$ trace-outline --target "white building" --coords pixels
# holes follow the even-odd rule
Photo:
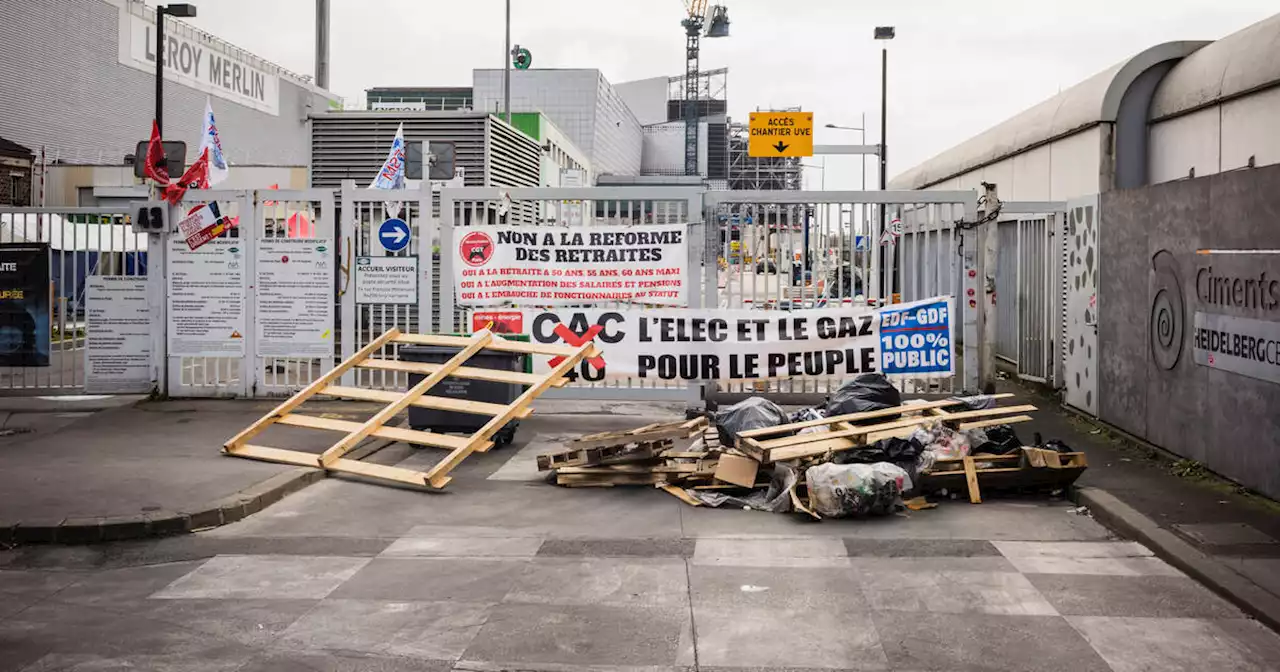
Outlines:
[[[585,153],[596,175],[639,175],[641,165],[642,143],[641,127],[635,116],[599,70],[591,69],[511,70],[511,112],[541,112],[579,148]],[[473,97],[475,110],[493,113],[503,111],[503,70],[478,69],[473,72]]]
[[[146,194],[125,158],[135,153],[137,142],[148,139],[154,114],[155,13],[139,0],[20,0],[0,3],[0,136],[44,155],[49,163],[45,187],[45,204],[59,206],[102,205]],[[308,115],[341,105],[338,97],[313,85],[308,77],[295,74],[182,22],[166,18],[167,59],[164,94],[164,139],[187,143],[187,163],[194,161],[206,99],[210,99],[232,170],[226,188],[279,184],[282,189],[307,187],[310,135]]]
[[[1279,14],[1214,42],[1170,42],[1153,47],[896,176],[888,185],[894,189],[979,189],[982,182],[995,183],[1001,200],[1041,201],[1057,200],[1280,162],[1280,18]]]

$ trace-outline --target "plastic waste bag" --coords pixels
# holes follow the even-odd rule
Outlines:
[[[1020,450],[1023,444],[1011,426],[1012,425],[997,425],[968,432],[973,454],[983,453],[995,455],[1008,455]]]
[[[844,384],[832,395],[826,406],[826,415],[830,416],[873,411],[902,405],[900,392],[881,374],[869,373],[860,375]],[[877,418],[875,422],[884,422],[889,418]]]
[[[785,513],[792,510],[790,491],[797,483],[799,475],[796,469],[784,463],[774,464],[773,475],[769,487],[758,489],[746,495],[736,496],[714,491],[688,490],[689,494],[706,505],[714,508],[725,507],[746,508],[754,510],[778,513]]]
[[[788,423],[796,423],[822,419],[826,417],[824,409],[816,407],[803,409],[791,415],[788,420]],[[816,425],[816,426],[804,428],[798,431],[799,434],[824,432],[829,430],[823,425]]]
[[[811,508],[822,517],[846,517],[866,515],[883,515],[897,511],[902,507],[901,493],[913,487],[909,476],[906,471],[895,465],[884,462],[872,464],[850,464],[844,465],[825,463],[806,469],[806,478]]]
[[[787,423],[788,415],[780,406],[761,397],[752,397],[718,411],[713,416],[719,432],[722,445],[731,446],[735,444],[734,435],[747,430],[776,426]]]

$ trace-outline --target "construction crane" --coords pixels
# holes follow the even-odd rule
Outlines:
[[[685,141],[685,175],[698,175],[698,140],[699,118],[698,101],[700,85],[700,40],[704,35],[709,38],[729,36],[729,20],[726,8],[721,5],[708,6],[708,0],[684,0],[688,15],[680,24],[685,28],[686,40],[686,73],[684,85],[684,114],[686,126]]]

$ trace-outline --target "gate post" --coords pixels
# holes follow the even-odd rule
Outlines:
[[[999,249],[998,234],[998,222],[995,215],[999,212],[999,201],[997,195],[997,184],[984,183],[984,206],[979,215],[979,222],[991,216],[991,221],[986,221],[978,226],[978,269],[977,278],[982,286],[977,290],[979,331],[979,391],[984,392],[995,382],[995,344],[997,336],[997,314],[994,303],[1000,298],[996,293],[996,272]]]
[[[167,256],[170,232],[147,234],[148,253],[147,258],[147,289],[151,318],[150,332],[151,338],[151,368],[156,394],[162,398],[168,397],[170,391],[169,370],[169,358],[167,338],[168,320],[167,312],[168,294],[168,261]],[[180,210],[175,206],[168,206],[170,226],[176,226]]]
[[[354,180],[342,180],[340,211],[338,215],[337,246],[339,257],[339,273],[346,276],[339,279],[340,313],[339,311],[341,361],[345,361],[354,356],[356,350],[357,314],[354,272],[355,274],[356,253],[359,248],[358,237],[361,232],[357,217],[357,209],[354,204],[356,184]],[[341,376],[341,385],[350,386],[355,384],[354,372],[349,370]]]

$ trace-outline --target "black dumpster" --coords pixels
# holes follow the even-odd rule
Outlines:
[[[524,386],[518,384],[476,380],[454,377],[448,377],[428,390],[427,395],[506,405],[514,401],[524,390]],[[493,416],[410,406],[408,414],[411,429],[433,431],[439,433],[474,433],[491,420]],[[483,350],[466,361],[466,367],[521,372],[526,370],[525,355],[503,351]],[[443,364],[459,352],[460,348],[440,346],[403,345],[399,350],[401,361]],[[512,443],[519,421],[513,419],[492,438],[496,446]],[[426,376],[419,374],[410,374],[409,386],[415,385]]]

